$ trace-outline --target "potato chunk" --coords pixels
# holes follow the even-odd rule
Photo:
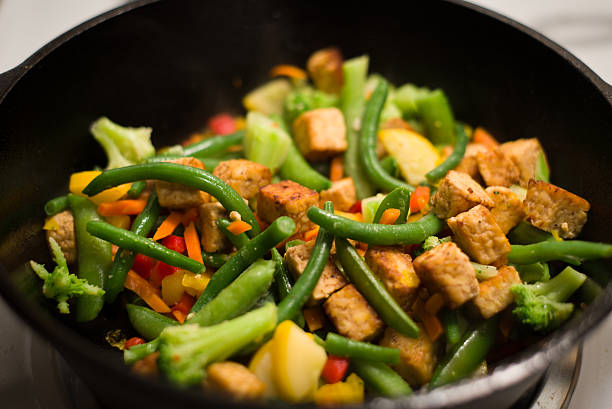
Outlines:
[[[409,309],[417,294],[420,281],[414,269],[411,256],[409,254],[402,252],[399,248],[386,246],[370,246],[365,255],[365,260],[372,271],[381,281],[389,293],[402,308],[406,310]]]
[[[262,381],[245,366],[235,362],[226,361],[211,364],[207,369],[207,376],[205,382],[206,386],[210,388],[227,394],[236,399],[255,399],[263,397],[265,392],[266,386]]]
[[[479,172],[487,186],[501,186],[508,187],[519,182],[519,170],[513,161],[509,158],[499,149],[495,149],[484,152],[479,152],[476,156]]]
[[[255,198],[257,196],[259,189],[271,183],[272,178],[272,174],[269,168],[258,163],[243,159],[235,159],[220,162],[218,166],[214,169],[213,174],[224,181],[240,194],[244,198],[248,200]]]
[[[579,234],[587,220],[587,213],[590,209],[590,205],[588,201],[570,192],[552,184],[541,181],[530,180],[529,187],[524,203],[528,221],[533,225],[543,230],[550,232],[557,231],[560,237],[567,238],[574,238]]]
[[[517,165],[520,174],[519,178],[521,187],[527,187],[530,179],[534,179],[539,153],[543,151],[539,141],[535,138],[530,139],[520,139],[502,144],[499,149]]]
[[[331,201],[333,203],[336,210],[344,211],[348,211],[357,200],[355,188],[352,177],[347,177],[333,183],[331,188],[320,192],[321,202]]]
[[[360,341],[367,341],[376,337],[383,329],[383,322],[374,310],[365,299],[351,283],[330,296],[324,304],[324,308],[328,316],[341,335]]]
[[[260,218],[267,223],[271,223],[281,216],[287,216],[293,219],[296,224],[296,229],[295,233],[300,233],[305,232],[314,228],[314,224],[307,218],[306,211],[313,206],[318,206],[319,202],[319,194],[315,191],[301,185],[295,182],[286,180],[278,183],[268,185],[260,189],[257,201],[257,213]]]
[[[305,112],[294,121],[292,128],[296,145],[304,157],[310,160],[322,160],[342,153],[347,149],[346,130],[343,116],[341,111],[337,108],[320,108]]]
[[[491,199],[495,202],[495,206],[490,210],[497,223],[504,233],[505,235],[515,226],[524,219],[525,215],[523,208],[523,202],[515,193],[506,187],[498,186],[491,186],[485,189],[485,190]]]
[[[335,47],[331,47],[319,50],[312,54],[309,58],[306,65],[309,74],[318,89],[328,93],[332,93],[336,94],[340,92],[343,82],[343,73],[342,69],[343,59],[342,55],[339,49]]]
[[[446,221],[454,234],[455,240],[461,249],[466,252],[469,256],[479,263],[486,264],[505,264],[505,256],[511,251],[511,245],[503,232],[488,209],[481,204]]]
[[[198,211],[200,219],[201,242],[204,250],[207,252],[215,252],[229,250],[232,246],[229,240],[219,228],[216,223],[217,220],[228,216],[223,206],[217,202],[212,203],[207,203],[198,207]]]
[[[487,319],[500,312],[510,305],[514,300],[514,296],[510,289],[513,284],[520,284],[521,280],[519,275],[515,268],[511,266],[504,266],[499,269],[496,276],[480,283],[478,296],[474,298],[473,303],[485,319]]]
[[[179,184],[162,181],[156,181],[156,189],[160,206],[175,209],[184,209],[198,206],[202,204],[210,201],[210,195],[205,192]],[[200,160],[192,157],[186,157],[177,159],[164,161],[167,162],[204,169],[204,166]]]
[[[414,260],[414,267],[417,274],[431,294],[438,292],[442,295],[447,305],[451,308],[455,308],[460,306],[476,296],[479,288],[474,269],[469,260],[468,256],[462,252],[460,248],[453,242],[448,242],[439,245],[421,255]]]
[[[445,219],[456,215],[470,209],[475,206],[481,204],[489,208],[494,206],[494,203],[479,184],[475,181],[468,174],[450,170],[441,182],[437,191],[434,195],[432,199],[434,213],[440,218]]]
[[[393,367],[411,386],[416,387],[426,384],[431,380],[437,362],[435,347],[424,328],[419,324],[419,335],[416,339],[404,336],[396,331],[389,327],[385,331],[383,338],[379,344],[382,346],[400,349],[400,363]]]
[[[334,292],[345,286],[348,283],[342,274],[337,268],[331,256],[326,263],[320,278],[312,293],[309,301],[309,305],[313,305],[326,299]],[[289,248],[286,252],[284,257],[287,263],[288,268],[296,280],[302,274],[311,256],[314,244],[314,240],[307,243]]]
[[[46,231],[47,241],[52,237],[60,247],[68,264],[75,262],[77,259],[77,252],[75,238],[74,216],[70,210],[65,210],[51,217],[51,222],[54,226],[54,228]]]

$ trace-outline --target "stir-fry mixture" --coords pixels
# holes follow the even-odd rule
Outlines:
[[[101,117],[90,128],[108,155],[107,169],[74,173],[69,180],[69,193],[47,202],[45,229],[56,266],[52,271],[33,261],[30,266],[44,281],[43,294],[56,300],[59,313],[72,313],[79,323],[95,319],[107,302],[124,304],[134,332],[113,343],[122,347],[125,361],[137,373],[161,378],[180,387],[203,387],[210,393],[223,393],[238,399],[278,399],[293,403],[313,401],[321,405],[363,402],[365,396],[403,396],[417,388],[432,389],[466,378],[483,375],[499,361],[561,325],[601,291],[601,284],[586,275],[581,265],[584,260],[612,257],[612,245],[575,240],[587,220],[590,202],[549,182],[549,167],[542,147],[535,137],[500,143],[484,129],[456,121],[444,92],[408,84],[395,88],[381,75],[369,74],[366,55],[345,61],[337,48],[317,50],[307,61],[306,70],[285,64],[272,68],[271,81],[245,95],[246,117],[219,114],[208,121],[207,129],[188,138],[184,144],[157,150],[151,145],[151,128],[126,128]]]

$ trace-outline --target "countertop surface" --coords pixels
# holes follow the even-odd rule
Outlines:
[[[584,0],[580,2],[567,0],[475,0],[474,3],[506,15],[542,33],[573,53],[608,83],[612,82],[612,0]],[[0,0],[0,73],[14,67],[46,43],[72,27],[125,2],[120,0],[98,0],[94,1],[72,0]],[[36,336],[9,310],[4,301],[0,300],[0,327],[4,336],[0,341],[0,393],[4,406],[18,409],[41,408],[41,404],[34,396],[25,402],[23,397],[28,395],[30,378],[17,377],[11,368],[32,367],[25,360],[29,359],[28,346]],[[609,317],[584,343],[582,370],[569,409],[598,409],[612,407],[612,355],[609,347],[612,336],[612,317]]]

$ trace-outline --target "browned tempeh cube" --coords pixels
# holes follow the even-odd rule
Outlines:
[[[219,228],[215,222],[220,218],[228,217],[228,216],[223,206],[218,202],[214,202],[212,203],[206,203],[198,207],[198,211],[200,220],[201,242],[203,247],[206,252],[215,252],[229,250],[232,246],[229,240]]]
[[[512,285],[521,283],[520,276],[514,267],[510,266],[503,266],[498,270],[498,274],[494,277],[480,283],[478,296],[474,298],[473,303],[485,319],[487,319],[500,312],[510,305],[514,300],[514,296],[510,289]]]
[[[263,397],[267,386],[253,373],[245,365],[230,361],[212,363],[207,369],[207,376],[205,382],[206,386],[216,391],[222,392],[236,399],[254,399]]]
[[[156,181],[156,189],[160,206],[175,209],[184,209],[198,206],[202,204],[210,201],[210,196],[208,193],[189,187],[180,184],[163,181]],[[204,166],[200,160],[192,157],[186,157],[177,159],[164,161],[167,162],[204,169]]]
[[[476,156],[479,172],[487,186],[503,186],[508,187],[519,182],[520,173],[518,168],[512,160],[508,157],[499,149],[495,149],[484,152],[479,152]]]
[[[320,108],[305,112],[298,117],[294,122],[292,128],[296,145],[305,158],[312,160],[323,160],[342,153],[347,149],[346,130],[343,116],[341,111],[337,108]]]
[[[343,59],[342,55],[339,49],[335,47],[329,47],[315,52],[310,56],[306,64],[308,72],[313,80],[317,88],[328,93],[339,93],[342,87],[343,81],[343,73],[342,69]]]
[[[499,186],[490,186],[485,190],[492,200],[495,202],[495,206],[490,210],[501,230],[506,234],[521,221],[525,218],[525,213],[523,209],[523,202],[513,191],[505,187]]]
[[[333,183],[331,188],[320,192],[320,195],[322,204],[330,200],[334,205],[335,210],[348,211],[357,200],[355,188],[352,177],[347,177]]]
[[[437,191],[432,198],[432,202],[434,213],[440,218],[445,219],[454,216],[475,206],[481,204],[487,207],[493,207],[494,203],[479,184],[473,180],[470,176],[465,173],[450,170],[441,182]]]
[[[61,249],[68,264],[75,262],[77,259],[77,251],[75,239],[75,235],[74,218],[72,212],[69,210],[65,210],[55,215],[50,218],[55,226],[52,226],[55,228],[46,231],[47,241],[51,238],[55,240]]]
[[[272,178],[272,174],[269,168],[258,163],[243,159],[235,159],[220,162],[218,166],[214,169],[213,174],[224,181],[240,194],[244,198],[248,200],[255,198],[261,188],[271,183]]]
[[[529,180],[534,179],[539,154],[543,151],[539,141],[535,138],[529,139],[520,139],[504,143],[498,148],[517,165],[520,175],[520,185],[527,188]]]
[[[271,223],[281,216],[287,216],[293,219],[296,224],[296,229],[295,233],[300,233],[305,232],[314,228],[314,224],[307,218],[306,211],[313,206],[318,206],[319,202],[319,195],[317,192],[292,181],[285,180],[278,183],[268,185],[260,189],[257,201],[257,216],[267,223]]]

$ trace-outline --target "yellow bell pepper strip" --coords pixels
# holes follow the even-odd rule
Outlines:
[[[93,196],[89,197],[82,192],[85,187],[95,178],[103,172],[99,171],[84,171],[82,172],[78,172],[71,175],[69,185],[69,191],[73,194],[89,198],[93,203],[97,205],[104,202],[110,202],[115,201],[126,195],[130,188],[131,184],[129,183],[120,185],[103,191]]]

